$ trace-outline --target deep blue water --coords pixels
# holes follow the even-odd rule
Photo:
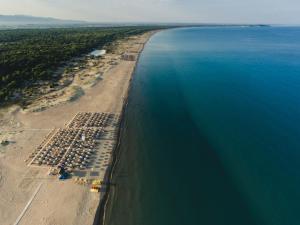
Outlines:
[[[113,195],[109,209],[107,224],[112,225],[199,225],[300,225],[300,54],[300,28],[236,27],[216,28],[186,28],[163,31],[155,35],[148,43],[140,58],[132,84],[122,137],[120,158],[113,181],[116,185],[113,189]]]

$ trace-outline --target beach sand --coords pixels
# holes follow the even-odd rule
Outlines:
[[[136,61],[128,61],[120,60],[120,54],[116,64],[109,66],[103,73],[99,81],[89,87],[84,89],[85,94],[75,101],[57,101],[61,104],[55,104],[43,111],[37,112],[33,112],[29,110],[25,112],[18,107],[11,107],[0,112],[0,123],[1,139],[5,138],[9,140],[10,144],[6,146],[0,146],[0,225],[18,224],[27,225],[72,225],[93,224],[97,208],[104,192],[96,193],[91,193],[88,186],[76,184],[73,179],[61,181],[48,175],[49,169],[45,168],[35,167],[28,166],[28,158],[31,152],[40,144],[51,129],[64,127],[66,123],[70,121],[77,112],[107,112],[116,114],[120,114],[125,100],[127,96],[130,80],[135,67]],[[143,35],[132,38],[126,41],[126,51],[131,52],[137,56],[142,50],[144,45],[154,32],[150,32]],[[39,104],[35,103],[34,107]]]

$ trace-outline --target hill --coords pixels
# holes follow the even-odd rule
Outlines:
[[[84,21],[70,20],[65,20],[48,17],[38,17],[23,15],[0,15],[0,24],[3,25],[19,25],[38,24],[44,25],[51,24],[80,24],[85,23]]]

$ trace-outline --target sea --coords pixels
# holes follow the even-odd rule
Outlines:
[[[300,225],[300,27],[218,27],[173,28],[159,32],[150,39],[140,57],[133,78],[121,133],[121,143],[112,181],[112,186],[106,216],[106,225]]]

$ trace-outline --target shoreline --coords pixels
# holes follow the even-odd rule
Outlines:
[[[75,101],[57,105],[40,112],[23,112],[19,109],[11,110],[11,112],[0,112],[2,114],[8,114],[8,120],[4,119],[0,116],[0,132],[5,133],[5,129],[9,128],[14,131],[8,138],[13,141],[7,146],[0,146],[0,192],[3,193],[2,203],[0,203],[0,224],[13,224],[23,210],[22,219],[17,224],[57,225],[60,224],[68,225],[85,224],[95,224],[99,214],[105,216],[105,207],[106,203],[105,199],[109,196],[109,184],[107,190],[102,191],[98,194],[91,193],[88,187],[83,185],[75,184],[73,179],[62,181],[49,177],[48,172],[49,168],[30,167],[26,161],[29,155],[41,142],[52,128],[62,128],[63,124],[67,124],[70,119],[78,112],[82,111],[91,112],[108,112],[117,115],[121,114],[121,120],[116,126],[117,134],[116,138],[112,139],[114,146],[110,154],[110,161],[106,170],[103,181],[110,181],[117,156],[124,111],[126,110],[128,94],[130,90],[132,78],[134,74],[140,55],[149,39],[160,30],[146,32],[146,33],[128,41],[126,45],[136,56],[136,61],[121,61],[117,66],[112,66],[110,70],[104,73],[103,79],[94,86],[87,90],[85,94]],[[33,192],[37,186],[41,186],[38,192],[32,197]],[[11,202],[8,208],[5,202]],[[32,199],[29,204],[28,199]],[[101,204],[103,209],[101,214]]]
[[[110,189],[112,184],[110,183],[113,177],[114,173],[114,169],[115,169],[117,165],[121,142],[121,135],[124,123],[124,117],[127,109],[128,103],[128,99],[132,84],[133,77],[136,71],[137,64],[139,63],[140,57],[145,47],[148,42],[156,33],[160,32],[160,30],[156,31],[153,31],[148,38],[148,40],[144,43],[142,48],[138,55],[134,68],[129,81],[129,85],[123,102],[123,106],[121,114],[120,121],[118,128],[117,142],[115,147],[112,153],[112,165],[109,170],[108,173],[108,179],[107,181],[109,184],[108,188],[99,204],[93,225],[105,225],[106,211],[107,205],[110,199],[111,189]]]

